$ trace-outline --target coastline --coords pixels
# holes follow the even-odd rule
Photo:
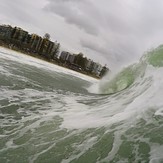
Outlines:
[[[59,42],[50,40],[50,34],[47,33],[42,37],[36,34],[30,34],[29,32],[22,29],[18,27],[13,27],[9,25],[0,25],[0,46],[28,55],[45,61],[65,68],[72,70],[78,73],[83,74],[96,79],[102,79],[106,74],[106,73],[110,71],[109,68],[105,67],[108,65],[103,66],[99,63],[94,61],[93,60],[88,58],[81,52],[77,53],[73,53],[66,51],[60,51],[60,44]]]
[[[97,77],[92,75],[92,76],[87,74],[83,72],[76,71],[72,69],[71,69],[65,65],[61,63],[59,63],[55,60],[51,60],[51,61],[39,55],[37,55],[34,53],[27,53],[19,49],[14,49],[9,47],[9,45],[3,44],[2,43],[0,40],[0,48],[4,48],[4,49],[13,51],[17,53],[20,53],[21,56],[22,54],[27,56],[28,58],[28,56],[32,57],[36,59],[39,59],[40,60],[51,64],[54,65],[64,68],[68,70],[70,70],[77,73],[81,74],[87,77],[89,77],[96,80],[100,80],[102,78]]]

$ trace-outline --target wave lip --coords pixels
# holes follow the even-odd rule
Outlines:
[[[152,50],[145,54],[145,59],[147,60],[148,64],[149,64],[155,67],[163,67],[163,45],[161,45],[156,48]]]

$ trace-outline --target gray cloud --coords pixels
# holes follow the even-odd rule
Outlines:
[[[67,50],[75,52],[82,52],[88,54],[96,60],[99,60],[99,57],[103,58],[104,62],[113,63],[120,65],[120,63],[123,65],[132,60],[137,59],[141,56],[144,51],[163,43],[162,31],[163,27],[163,0],[142,0],[138,1],[132,0],[85,0],[35,0],[37,1],[29,0],[28,1],[22,0],[0,0],[1,4],[0,9],[0,18],[1,22],[12,22],[16,25],[26,27],[29,29],[38,31],[43,33],[45,32],[54,33],[55,38],[61,43],[62,47],[66,47]]]
[[[85,40],[80,40],[80,42],[82,46],[83,47],[91,50],[99,53],[103,55],[107,55],[109,53],[109,49],[106,48],[108,47],[100,45],[98,42],[96,42]]]
[[[64,18],[67,23],[74,25],[83,30],[89,34],[96,35],[98,35],[99,31],[98,27],[97,26],[97,21],[96,19],[98,14],[98,10],[97,10],[92,2],[88,0],[82,0],[78,1],[74,0],[59,0],[61,1],[55,0],[49,0],[49,4],[47,5],[45,9],[60,16]]]
[[[7,0],[1,0],[1,5],[2,5],[1,9],[1,13],[2,11],[4,15],[5,14],[6,17],[11,17],[12,19],[16,19],[22,21],[28,21],[32,20],[32,16],[28,13],[26,12],[28,11],[24,10],[25,6],[25,4],[20,2],[17,0],[15,0],[15,2],[14,4],[11,0],[5,1]]]

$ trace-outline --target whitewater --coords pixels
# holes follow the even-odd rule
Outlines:
[[[105,78],[100,81],[67,69],[46,62],[20,53],[3,48],[0,48],[0,162],[3,163],[149,163],[163,163],[163,88],[163,47],[162,45],[145,53],[136,63],[126,67],[117,73],[108,74]]]

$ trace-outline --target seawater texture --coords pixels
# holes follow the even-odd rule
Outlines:
[[[163,74],[163,47],[161,46],[144,55],[138,63],[125,68],[120,72],[115,75],[107,77],[99,82],[93,79],[70,70],[65,69],[25,55],[1,48],[0,51],[0,162],[3,163],[98,163],[163,163]]]

